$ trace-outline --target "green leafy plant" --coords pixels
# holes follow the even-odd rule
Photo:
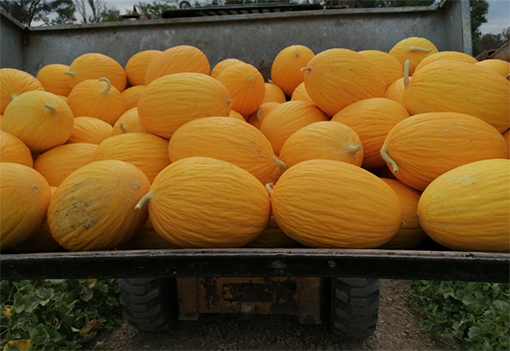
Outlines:
[[[458,341],[464,350],[510,350],[510,284],[465,282],[455,281],[419,281],[411,282],[414,295],[413,301],[416,308],[423,318],[419,323],[419,328],[435,336],[448,338]]]
[[[93,338],[100,329],[113,327],[121,322],[121,308],[118,301],[120,290],[119,281],[114,279],[104,280],[90,279],[70,280],[6,280],[0,281],[0,347],[14,350],[19,349],[14,345],[6,345],[11,340],[29,340],[34,350],[78,350],[85,343]]]

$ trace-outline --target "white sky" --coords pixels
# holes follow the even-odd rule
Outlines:
[[[502,33],[503,29],[510,26],[510,0],[488,0],[489,6],[488,14],[486,16],[488,22],[481,25],[480,30],[483,34],[489,33],[496,34]],[[136,3],[143,2],[152,2],[152,0],[106,0],[107,6],[110,7],[116,7],[122,14],[126,13],[126,9],[131,10]],[[177,0],[178,4],[179,0]]]

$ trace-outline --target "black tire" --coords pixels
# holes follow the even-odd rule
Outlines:
[[[379,279],[353,278],[331,278],[331,285],[332,290],[330,312],[330,331],[334,334],[346,339],[358,339],[370,337],[375,331],[378,318],[379,304]]]
[[[132,326],[140,331],[151,332],[160,332],[170,330],[175,324],[178,317],[178,306],[177,297],[176,280],[171,278],[152,278],[148,279],[121,279],[121,286],[120,303],[123,308],[123,315],[125,320]]]

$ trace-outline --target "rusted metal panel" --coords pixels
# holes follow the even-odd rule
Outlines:
[[[510,253],[498,253],[416,250],[350,249],[255,249],[240,248],[228,249],[131,250],[26,254],[1,254],[0,259],[0,271],[3,279],[72,278],[114,278],[163,277],[214,277],[225,276],[236,277],[271,276],[294,277],[355,277],[401,279],[457,280],[466,281],[508,282],[510,275]]]

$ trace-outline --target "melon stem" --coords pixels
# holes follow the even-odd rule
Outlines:
[[[12,93],[10,96],[11,100],[14,100],[17,96],[18,98],[18,94],[16,93]]]
[[[355,153],[361,150],[362,148],[361,144],[355,145],[349,142],[347,146],[345,147],[345,151],[348,153]]]
[[[76,71],[67,71],[63,72],[64,74],[74,76],[76,75]]]
[[[287,170],[288,168],[287,164],[278,158],[277,156],[273,155],[272,157],[275,162],[276,163],[278,167],[282,168],[283,170]]]
[[[387,149],[385,145],[382,145],[384,146],[380,149],[380,153],[383,160],[391,166],[393,174],[394,173],[398,173],[399,169],[397,164],[389,155]]]
[[[119,125],[119,127],[122,133],[126,133],[127,131],[127,129],[124,123],[122,121]]]
[[[135,210],[140,210],[152,197],[153,199],[153,196],[151,192],[148,192],[147,194],[142,197],[135,207]]]
[[[272,195],[274,191],[273,189],[274,183],[267,183],[266,182],[265,187],[268,192],[270,196]]]
[[[420,47],[414,46],[410,46],[408,49],[408,51],[416,51],[431,52],[432,50],[433,49],[428,49]]]
[[[404,66],[403,79],[405,90],[408,90],[409,83],[410,83],[409,75],[409,71],[410,61],[408,58],[405,62]]]
[[[302,71],[311,71],[312,69],[312,67],[303,67],[299,70]]]
[[[110,80],[104,77],[98,79],[99,81],[103,81],[106,82],[106,87],[100,91],[104,94],[108,93],[111,88],[111,84]]]
[[[57,113],[57,108],[52,104],[44,104],[43,107],[47,109],[52,115],[55,115],[56,111]]]

